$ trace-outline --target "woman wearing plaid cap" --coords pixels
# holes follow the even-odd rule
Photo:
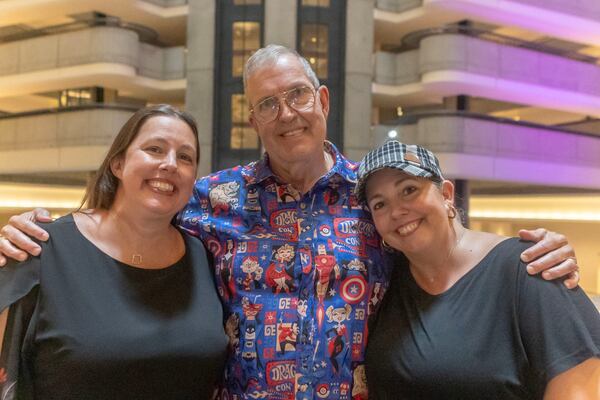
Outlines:
[[[367,379],[371,399],[599,399],[600,393],[600,316],[581,288],[569,290],[559,283],[528,275],[518,255],[531,244],[511,238],[466,229],[461,223],[454,205],[454,185],[443,178],[437,158],[429,151],[419,146],[390,141],[365,156],[360,167],[357,195],[371,210],[376,227],[390,253],[390,261],[396,263],[391,282],[377,318],[373,323],[367,350]]]

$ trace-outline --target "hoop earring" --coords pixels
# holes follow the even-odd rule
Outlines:
[[[392,252],[396,250],[393,247],[386,243],[384,239],[382,238],[381,240],[382,246],[385,251]]]
[[[451,204],[447,206],[448,216],[449,219],[453,219],[456,218],[457,214],[457,210],[453,204]]]

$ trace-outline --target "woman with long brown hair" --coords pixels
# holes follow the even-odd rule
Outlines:
[[[21,264],[13,263],[0,270],[0,308],[7,319],[5,338],[0,351],[0,386],[2,399],[123,399],[210,398],[214,385],[221,375],[227,341],[222,327],[222,309],[214,286],[205,251],[201,242],[172,225],[171,220],[190,198],[196,175],[199,156],[198,132],[193,117],[166,104],[140,109],[121,129],[85,195],[89,209],[77,211],[43,226],[51,235],[50,241],[41,244],[43,253]]]

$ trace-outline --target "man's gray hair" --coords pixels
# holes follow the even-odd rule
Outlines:
[[[307,77],[313,85],[316,90],[320,85],[319,81],[309,62],[296,51],[281,45],[270,44],[270,45],[259,49],[248,59],[244,67],[243,76],[244,92],[247,88],[247,82],[250,76],[257,70],[267,65],[272,65],[276,63],[279,58],[290,55],[297,58],[304,70]]]

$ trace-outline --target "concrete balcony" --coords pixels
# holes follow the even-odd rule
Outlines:
[[[7,97],[57,90],[72,87],[101,86],[118,89],[130,95],[149,99],[160,98],[165,101],[171,98],[182,97],[185,89],[185,52],[183,47],[162,48],[141,42],[136,31],[118,27],[95,27],[87,29],[0,44],[0,96]]]
[[[130,108],[104,105],[102,109],[94,106],[63,110],[62,109],[0,117],[0,174],[14,174],[52,172],[75,172],[96,170],[104,157],[109,146],[123,125],[135,110]]]
[[[424,37],[420,42],[418,49],[396,54],[376,52],[373,91],[375,104],[391,106],[442,102],[443,97],[462,94],[573,112],[593,116],[600,116],[600,69],[598,65],[529,49],[520,48],[459,34],[441,34]]]
[[[516,27],[548,36],[595,46],[600,42],[600,2],[595,0],[433,0],[377,0],[374,14],[377,38],[384,38],[386,43],[398,43],[404,35],[410,32],[465,20],[479,21],[496,25]]]
[[[154,4],[158,6],[165,7],[176,7],[188,4],[188,0],[141,0],[149,3]]]
[[[383,140],[392,129],[398,133],[398,140],[422,145],[433,151],[438,156],[446,177],[488,181],[498,181],[581,188],[600,189],[600,137],[531,124],[526,124],[484,116],[465,114],[449,114],[441,112],[420,115],[400,125],[393,126],[379,125],[374,128],[375,145]]]
[[[184,43],[186,34],[187,18],[189,7],[186,0],[0,0],[0,26],[19,25],[30,25],[37,26],[38,21],[59,20],[64,20],[66,16],[96,12],[121,18],[123,20],[149,27],[157,31],[160,37],[165,43],[174,45]]]
[[[515,3],[512,5],[518,5],[531,7],[535,7],[540,9],[592,19],[600,19],[600,4],[595,0],[574,0],[570,1],[558,0],[512,0],[508,1],[488,0],[483,1],[473,0],[376,0],[376,7],[381,10],[395,12],[401,12],[412,9],[435,3],[444,3],[448,4],[453,3],[462,3],[466,6],[475,7],[479,4],[485,3],[491,6],[498,6],[502,3]]]

